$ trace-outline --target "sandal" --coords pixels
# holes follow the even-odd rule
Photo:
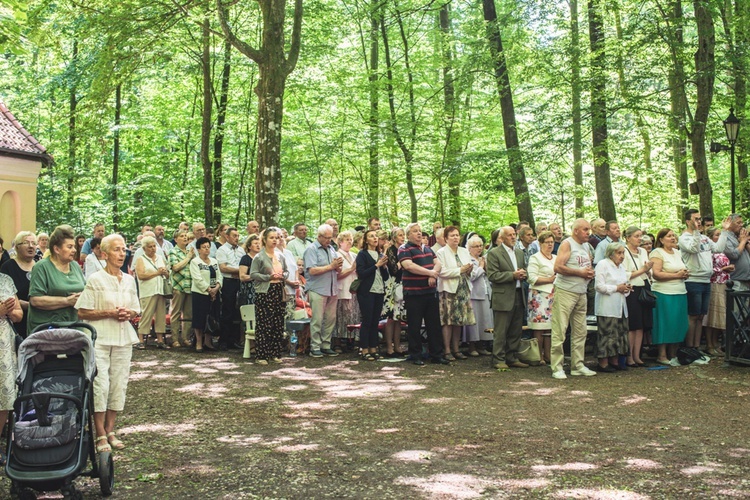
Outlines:
[[[268,365],[268,361],[264,359],[258,359],[257,361],[256,359],[256,364],[261,365],[263,366]]]
[[[363,353],[362,355],[362,359],[366,361],[375,361],[376,358],[370,353],[369,352],[367,353]]]
[[[444,357],[444,359],[451,362],[456,361],[456,358],[451,354],[446,354]]]
[[[157,342],[156,345],[157,348],[160,349],[168,350],[171,349],[170,347],[163,342]]]
[[[107,437],[108,441],[112,448],[117,449],[115,450],[120,450],[125,448],[125,444],[120,440],[117,438],[115,433],[114,431],[109,433],[108,433],[106,437]]]
[[[453,354],[455,358],[460,360],[464,360],[468,359],[467,356],[460,352],[457,352]]]
[[[112,449],[108,441],[108,440],[107,436],[100,436],[96,438],[95,442],[98,443],[101,441],[104,441],[104,444],[97,444],[96,447],[96,452],[99,453],[106,452],[110,452],[113,450]]]
[[[172,344],[172,348],[181,348],[182,346],[182,344],[178,341],[174,341]]]
[[[145,350],[146,348],[143,342],[138,342],[135,346],[136,349],[141,350]]]

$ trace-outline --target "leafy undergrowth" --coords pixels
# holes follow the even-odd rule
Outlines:
[[[264,367],[244,362],[238,353],[202,355],[177,350],[169,352],[150,350],[135,353],[126,408],[119,420],[119,433],[128,448],[115,454],[117,482],[113,498],[448,498],[587,498],[624,499],[750,496],[750,411],[750,368],[723,366],[720,360],[701,367],[679,367],[662,370],[634,369],[621,373],[553,380],[547,366],[499,373],[489,370],[488,358],[469,359],[447,367],[432,365],[418,367],[408,363],[359,362],[355,357],[284,359],[284,364]],[[87,499],[98,497],[97,483],[81,478],[77,484]],[[5,478],[0,486],[6,495],[9,483]]]

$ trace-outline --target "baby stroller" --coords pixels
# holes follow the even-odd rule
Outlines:
[[[111,495],[114,484],[114,468],[111,452],[96,454],[95,447],[93,417],[93,382],[96,372],[94,345],[96,338],[95,328],[85,323],[78,322],[70,324],[49,324],[41,326],[21,343],[18,353],[18,396],[14,404],[14,415],[10,422],[6,474],[11,480],[11,498],[37,498],[33,490],[42,492],[60,490],[66,499],[82,499],[82,494],[76,490],[73,481],[79,476],[98,478],[103,496]],[[92,466],[91,470],[85,471],[90,458]],[[90,332],[90,337],[83,333],[82,329]]]

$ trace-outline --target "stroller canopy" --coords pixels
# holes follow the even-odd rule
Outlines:
[[[90,337],[81,331],[69,328],[57,328],[37,332],[30,335],[21,343],[18,353],[18,373],[17,382],[20,384],[24,382],[29,365],[34,366],[43,361],[46,355],[72,355],[81,353],[83,357],[85,374],[86,379],[91,381],[94,375],[96,363],[94,348]]]

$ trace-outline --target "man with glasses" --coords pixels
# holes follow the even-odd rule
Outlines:
[[[197,254],[197,250],[195,246],[196,241],[201,238],[206,236],[206,228],[205,224],[198,222],[193,223],[193,230],[194,238],[192,242],[187,246],[194,249],[195,249]],[[210,258],[216,258],[217,247],[211,243],[210,248]]]
[[[336,311],[338,299],[338,285],[337,276],[343,264],[343,260],[332,247],[333,228],[325,223],[318,228],[317,240],[305,250],[303,256],[305,277],[307,281],[306,289],[312,312],[310,328],[311,338],[311,357],[338,356],[338,353],[331,349],[331,339],[336,320]]]
[[[710,295],[710,279],[713,273],[713,261],[712,254],[724,252],[731,223],[730,218],[726,219],[722,225],[722,232],[716,244],[702,232],[702,219],[698,210],[690,209],[685,212],[686,229],[679,238],[679,246],[683,261],[689,272],[689,276],[685,282],[688,302],[689,327],[685,342],[687,347],[699,348],[701,339],[703,317],[707,314]]]

